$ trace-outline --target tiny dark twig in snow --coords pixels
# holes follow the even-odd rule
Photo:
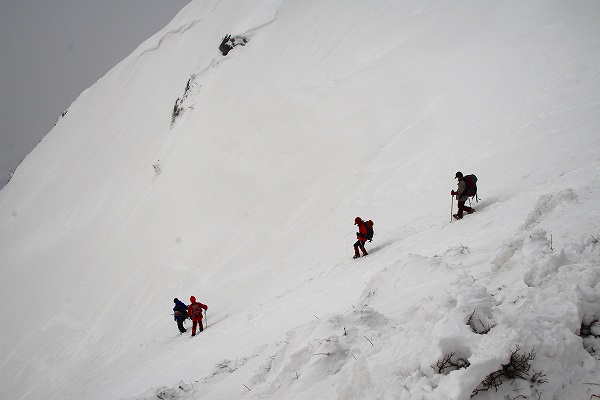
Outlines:
[[[592,329],[594,325],[598,325],[598,322],[600,322],[600,318],[594,316],[588,324],[587,324],[582,321],[582,322],[580,330],[580,335],[578,335],[582,337],[586,337],[590,336],[598,338],[599,336],[600,335],[595,335],[592,331]]]
[[[367,337],[363,335],[365,338],[366,339],[370,342],[372,346],[374,346],[373,342],[368,338]]]
[[[520,353],[520,346],[517,344],[514,351],[511,351],[510,361],[506,364],[502,364],[502,368],[488,375],[471,394],[471,398],[475,396],[481,392],[493,389],[497,392],[499,388],[505,381],[519,379],[528,380],[533,383],[538,384],[544,384],[549,382],[542,370],[538,372],[534,371],[530,372],[533,360],[535,359],[535,354],[534,350],[528,353]]]
[[[435,366],[431,366],[436,370],[437,373],[444,374],[444,371],[448,369],[452,370],[466,368],[470,366],[469,362],[463,358],[454,359],[455,354],[456,353],[452,352],[446,356],[441,360],[439,360]]]
[[[244,384],[243,385],[244,387],[250,391],[252,390],[247,386]]]
[[[548,382],[548,378],[547,380],[546,375],[543,371],[535,372],[534,372],[530,379],[531,382],[535,382],[541,384],[549,383]]]

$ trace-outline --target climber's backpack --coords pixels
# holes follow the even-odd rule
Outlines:
[[[373,226],[374,224],[372,220],[369,220],[365,222],[365,226],[367,231],[366,236],[367,240],[372,241],[374,233]]]
[[[465,185],[466,185],[465,191],[465,195],[468,197],[472,197],[477,195],[477,188],[476,181],[477,183],[477,178],[475,175],[472,174],[464,176]]]

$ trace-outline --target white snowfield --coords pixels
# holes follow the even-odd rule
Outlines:
[[[588,400],[600,396],[600,43],[599,1],[395,1],[195,0],[170,23],[78,97],[57,125],[23,162],[0,195],[0,333],[0,399],[11,400],[291,399]],[[174,296],[188,303],[190,294],[208,306],[208,328],[196,337],[179,333],[171,315]],[[475,213],[450,224],[455,171],[477,174],[480,200]],[[352,260],[356,216],[375,221],[375,234],[368,257]],[[217,48],[227,34],[248,39],[223,57]]]

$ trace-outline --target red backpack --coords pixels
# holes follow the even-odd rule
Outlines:
[[[198,303],[194,303],[189,306],[188,307],[188,312],[191,318],[193,319],[202,318],[202,308],[200,304]]]

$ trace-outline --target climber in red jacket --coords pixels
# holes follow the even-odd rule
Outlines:
[[[208,306],[204,304],[197,302],[195,296],[190,296],[190,303],[191,303],[188,307],[188,313],[193,323],[191,336],[196,336],[196,327],[199,326],[199,331],[202,332],[203,330],[203,325],[202,321],[203,315],[203,310],[207,310]]]

